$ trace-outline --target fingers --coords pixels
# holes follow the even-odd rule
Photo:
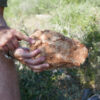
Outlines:
[[[20,32],[14,32],[17,39],[19,40],[23,40],[29,42],[30,44],[34,44],[35,42],[36,41],[32,39],[25,35]]]
[[[38,49],[30,52],[22,51],[24,52],[19,55],[23,58],[29,58],[34,57],[40,54],[42,52]]]
[[[10,42],[6,44],[6,46],[9,50],[14,51],[15,49],[13,44],[11,43],[13,42]]]
[[[5,46],[3,45],[7,44],[8,40],[9,42],[11,38],[12,40],[12,36],[10,35],[5,35],[7,34],[3,35],[0,41],[0,47]]]
[[[35,50],[31,52],[30,52],[33,58],[34,57],[35,57],[41,53],[41,50],[37,49]]]
[[[45,57],[39,57],[41,58],[31,59],[25,59],[24,62],[29,65],[37,65],[43,63],[45,61]]]
[[[18,48],[20,46],[17,39],[14,37],[12,41],[11,39],[11,42],[14,47],[14,49]]]
[[[4,49],[8,50],[6,49],[13,51],[20,46],[19,45],[19,44],[16,38],[12,38],[14,39],[10,41],[4,46]]]
[[[49,64],[45,63],[44,63],[46,59],[45,58],[44,56],[38,58],[32,59],[35,57],[39,54],[40,54],[41,51],[39,49],[32,51],[31,51],[27,48],[19,48],[15,51],[14,55],[20,62],[26,65],[30,68],[35,72],[40,72],[48,69],[49,68]]]
[[[30,52],[30,49],[26,47],[19,47],[23,49],[24,49],[25,53],[28,52]]]
[[[44,70],[47,70],[49,68],[49,64],[45,64],[47,63],[38,65],[32,66],[33,65],[28,66],[34,71],[36,72],[40,72]]]
[[[3,50],[6,54],[7,53],[9,49],[7,48],[9,47],[5,46],[4,45]]]
[[[19,48],[17,49],[16,49],[14,53],[15,57],[20,58],[24,58],[25,59],[35,57],[40,54],[41,51],[38,49],[37,49],[33,51],[31,51],[27,48]]]
[[[5,34],[2,36],[0,44],[0,47],[4,48],[2,49],[5,50],[3,49],[7,50],[8,47],[8,50],[12,50],[10,51],[14,50],[19,47],[19,45],[18,41],[13,34],[14,31],[10,30],[7,30]]]
[[[34,40],[25,35],[21,33],[16,31],[17,30],[11,29],[8,29],[0,31],[2,34],[0,42],[0,50],[4,51],[3,50],[7,51],[8,49],[8,51],[11,50],[12,51],[19,47],[19,45],[18,41],[20,40],[24,40],[30,43],[30,44],[34,44],[36,42]],[[34,55],[32,56],[36,55],[34,53],[31,54],[30,52],[30,55],[28,54],[24,55],[27,56],[33,55],[32,54]],[[38,54],[38,52],[35,53]]]
[[[28,37],[28,36],[25,35],[20,32],[17,31],[13,29],[9,29],[11,30],[8,30],[8,34],[11,34],[12,37],[16,37],[17,40],[23,40],[29,42],[30,44],[34,44],[35,43],[35,39],[34,41],[33,39]]]
[[[41,58],[34,59],[30,58],[32,59],[21,59],[23,58],[19,59],[21,58],[17,59],[22,63],[26,65],[35,72],[41,72],[45,70],[48,70],[49,68],[49,64],[43,62],[45,61],[45,57],[39,57]]]
[[[50,64],[44,63],[45,59],[44,57],[39,57],[41,58],[34,59],[30,58],[32,59],[18,59],[20,62],[26,65],[35,72],[41,72],[45,70],[48,70],[50,66],[48,65]]]

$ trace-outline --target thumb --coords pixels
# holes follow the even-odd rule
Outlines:
[[[35,42],[35,40],[25,35],[20,32],[16,32],[16,38],[19,40],[23,40],[29,42],[30,44],[34,44]]]

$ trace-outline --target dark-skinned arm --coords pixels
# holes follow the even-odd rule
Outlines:
[[[17,31],[8,27],[8,25],[7,25],[5,20],[4,19],[4,7],[0,7],[0,50],[5,52],[5,53],[10,51],[13,52],[15,51],[15,53],[20,53],[21,56],[19,57],[21,58],[17,57],[15,58],[20,61],[20,62],[25,64],[34,71],[36,72],[40,72],[48,69],[49,65],[46,63],[44,63],[45,59],[45,57],[41,57],[33,60],[33,58],[41,53],[40,50],[31,51],[27,52],[25,49],[20,47],[19,42],[21,40],[23,40],[29,42],[29,44],[33,44],[34,40],[31,39],[20,32]]]

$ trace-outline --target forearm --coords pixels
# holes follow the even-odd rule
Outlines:
[[[16,68],[14,63],[13,60],[7,59],[2,55],[4,54],[0,52],[0,98],[2,98],[2,100],[20,100],[20,97],[19,90],[17,77]]]
[[[5,58],[4,54],[5,55],[1,50],[0,52],[0,98],[3,100],[20,100],[20,94],[18,85],[18,81],[17,77],[16,68],[13,60],[11,59],[9,59]],[[5,21],[3,16],[4,14],[4,7],[0,7],[0,28],[4,27],[8,27]]]
[[[0,7],[0,27],[8,27],[6,22],[4,18],[4,7]]]

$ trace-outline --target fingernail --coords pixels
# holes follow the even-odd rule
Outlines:
[[[34,44],[35,43],[35,39],[34,41],[31,37],[30,40],[31,44]]]
[[[45,64],[46,67],[49,67],[49,64]]]
[[[36,49],[36,52],[39,53],[42,51],[40,49]]]

